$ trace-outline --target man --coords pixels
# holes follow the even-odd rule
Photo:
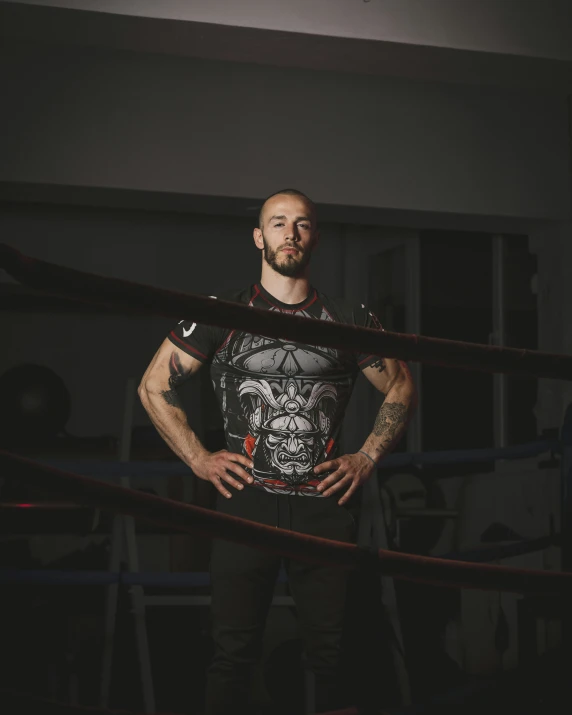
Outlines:
[[[240,331],[195,324],[192,320],[181,321],[160,347],[144,376],[139,391],[142,402],[163,438],[199,479],[211,482],[217,490],[217,508],[221,512],[312,535],[349,542],[356,538],[355,514],[361,485],[374,474],[377,462],[393,448],[403,434],[413,406],[415,392],[409,372],[403,362],[254,335]],[[206,711],[208,715],[248,712],[249,676],[261,652],[263,631],[281,561],[274,553],[215,539],[211,557],[212,618],[215,653],[207,678]],[[314,203],[301,192],[288,188],[270,196],[263,205],[253,240],[262,257],[261,281],[237,294],[220,296],[243,304],[304,317],[381,328],[375,317],[363,306],[355,307],[320,294],[309,284],[308,265],[319,238]],[[348,578],[346,569],[289,561],[285,565],[303,634],[308,662],[315,676],[317,713],[338,707],[343,674],[339,673],[343,616]],[[204,364],[208,362],[224,421],[227,449],[210,454],[189,427],[175,389]],[[385,398],[370,435],[356,454],[338,455],[338,439],[343,416],[359,369]]]

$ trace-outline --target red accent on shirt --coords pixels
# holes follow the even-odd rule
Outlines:
[[[244,444],[245,450],[250,458],[252,459],[252,453],[256,442],[256,438],[252,435],[248,434],[246,438],[245,437]]]
[[[249,303],[249,307],[252,307],[255,300],[260,294],[260,290],[257,284],[254,285],[255,292],[251,299]]]
[[[208,359],[208,357],[193,347],[184,342],[174,331],[173,331],[172,330],[171,335],[174,339],[180,343],[187,349],[195,353],[200,356],[206,360]]]
[[[233,329],[223,343],[217,348],[216,353],[218,353],[224,349],[226,347],[232,336],[236,331]]]

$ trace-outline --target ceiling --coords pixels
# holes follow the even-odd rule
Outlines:
[[[445,82],[502,87],[511,90],[572,94],[572,0],[240,0],[49,0],[0,0],[0,41],[9,62],[11,49],[69,48],[163,54],[175,56],[374,75],[420,82]],[[65,187],[4,184],[0,186],[0,196],[6,203],[33,202],[107,206],[116,209],[158,210],[249,215],[257,210],[252,201],[218,197],[211,207],[206,197],[170,196]],[[489,226],[485,217],[429,215],[417,212],[376,211],[353,207],[324,207],[323,220],[460,229],[470,225],[473,229],[521,232],[521,222],[508,218]]]
[[[8,50],[12,44],[75,46],[165,54],[208,59],[370,74],[415,80],[479,84],[572,93],[572,4],[571,0],[345,0],[217,0],[164,0],[155,3],[150,0],[0,0],[0,36]]]

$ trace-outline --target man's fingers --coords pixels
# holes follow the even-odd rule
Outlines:
[[[351,477],[345,476],[330,487],[325,491],[323,493],[324,496],[330,496],[334,494],[338,491],[346,486],[349,479],[351,482]]]
[[[242,478],[246,482],[250,484],[254,481],[250,474],[242,468],[241,463],[244,463],[247,468],[253,463],[247,459],[237,454],[225,452],[220,452],[218,457],[213,466],[217,471],[217,475],[222,474],[230,473]]]
[[[253,483],[253,478],[243,469],[235,463],[230,464],[226,466],[227,473],[232,473],[242,478],[245,482],[249,483]]]
[[[221,474],[221,479],[223,480],[237,489],[241,490],[244,488],[244,484],[233,478],[234,477],[227,472],[223,474]]]
[[[349,488],[341,498],[338,502],[339,505],[342,505],[349,500],[353,493],[357,490],[359,483],[354,481]]]
[[[227,455],[228,459],[234,462],[241,464],[247,468],[252,468],[253,464],[252,460],[248,458],[243,455],[236,453],[228,452]]]
[[[221,478],[216,475],[210,479],[211,482],[220,493],[227,498],[231,498],[231,494],[223,483],[222,484]]]
[[[319,485],[317,489],[325,495],[323,496],[327,496],[334,491],[335,491],[334,487],[337,487],[346,477],[343,471],[339,469],[329,476]]]
[[[248,468],[252,468],[254,463],[242,455],[234,453],[227,453],[227,462],[225,465],[225,469],[242,478],[246,482],[250,484],[254,481],[251,475],[246,472],[240,465],[243,465]]]
[[[318,465],[314,469],[314,474],[318,474],[329,471],[338,467],[338,460],[329,460],[331,461],[324,462]]]
[[[341,478],[344,474],[340,468],[332,473],[322,480],[319,486],[317,487],[318,491],[322,491],[326,489]]]

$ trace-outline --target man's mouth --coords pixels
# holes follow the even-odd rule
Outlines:
[[[298,253],[298,249],[288,247],[281,249],[282,252],[293,255]]]

